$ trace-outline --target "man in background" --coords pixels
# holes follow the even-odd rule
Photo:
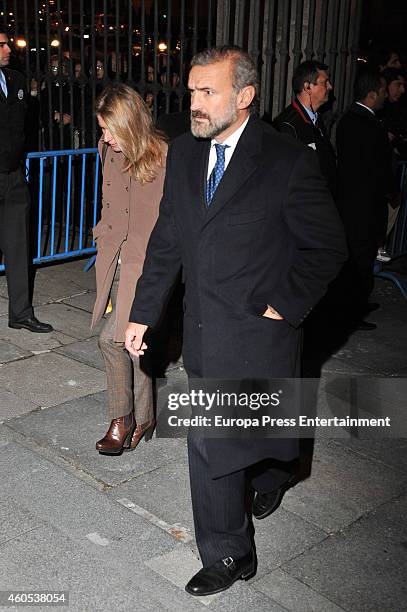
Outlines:
[[[16,329],[26,329],[31,332],[44,333],[52,331],[52,326],[41,322],[34,316],[29,285],[29,216],[30,198],[28,188],[21,169],[25,141],[24,134],[24,126],[26,110],[24,77],[19,73],[7,68],[10,60],[11,50],[6,32],[0,29],[0,249],[4,253],[9,300],[9,327]]]
[[[373,269],[378,247],[384,239],[387,217],[387,203],[397,191],[391,163],[391,149],[385,128],[376,116],[377,111],[382,108],[386,98],[386,82],[383,76],[376,70],[364,68],[357,75],[355,83],[355,101],[339,122],[337,130],[338,172],[338,207],[344,224],[349,250],[349,260],[344,270],[343,277],[345,281],[342,293],[344,301],[342,310],[350,324],[360,330],[372,330],[376,328],[375,324],[364,321],[363,317],[373,309],[369,306],[368,298],[373,289],[374,282]]]
[[[303,62],[295,69],[292,80],[293,92],[295,96],[293,101],[273,122],[273,126],[280,132],[289,135],[308,146],[316,152],[321,172],[334,199],[336,195],[337,172],[336,165],[336,157],[324,124],[318,112],[321,106],[327,102],[332,89],[327,66],[320,62],[312,60]]]

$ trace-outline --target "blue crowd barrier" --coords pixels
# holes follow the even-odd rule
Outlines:
[[[31,213],[34,236],[33,260],[34,264],[96,254],[96,250],[92,235],[92,228],[96,224],[100,202],[100,162],[97,148],[79,149],[28,153],[26,161],[26,176],[32,199]],[[4,265],[0,264],[0,271],[4,271]]]

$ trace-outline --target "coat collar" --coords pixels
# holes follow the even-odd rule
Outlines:
[[[380,121],[377,116],[362,106],[354,102],[350,107],[349,111],[365,118],[366,119],[376,122],[380,122]]]
[[[199,192],[199,201],[194,205],[198,213],[202,215],[205,223],[212,219],[238,191],[256,169],[257,165],[255,158],[261,151],[262,141],[262,123],[257,117],[251,116],[249,121],[239,140],[235,150],[215,193],[211,204],[208,209],[205,200],[205,192],[210,144],[210,140],[195,140],[197,145],[189,159],[189,171],[190,182],[195,194]]]

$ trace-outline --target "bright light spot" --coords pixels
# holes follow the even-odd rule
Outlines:
[[[52,47],[59,47],[60,43],[58,39],[53,39],[50,44],[51,44]]]
[[[17,47],[21,48],[25,48],[27,46],[27,42],[24,39],[20,38],[16,40],[16,43]]]
[[[160,42],[158,45],[158,50],[161,52],[163,52],[167,50],[167,44],[163,42]]]

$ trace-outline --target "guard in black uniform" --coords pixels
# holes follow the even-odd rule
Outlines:
[[[272,123],[277,130],[293,137],[316,151],[322,175],[325,177],[328,187],[334,199],[336,198],[337,176],[336,157],[324,124],[317,111],[322,105],[328,101],[329,93],[332,89],[326,65],[316,61],[305,61],[298,66],[294,72],[292,82],[295,99]]]
[[[0,250],[4,253],[9,299],[9,327],[17,329],[23,328],[33,332],[46,333],[52,331],[52,326],[41,322],[34,316],[29,289],[29,216],[30,198],[28,188],[21,169],[24,147],[24,125],[26,109],[24,79],[20,73],[7,68],[11,53],[7,34],[0,29]]]

